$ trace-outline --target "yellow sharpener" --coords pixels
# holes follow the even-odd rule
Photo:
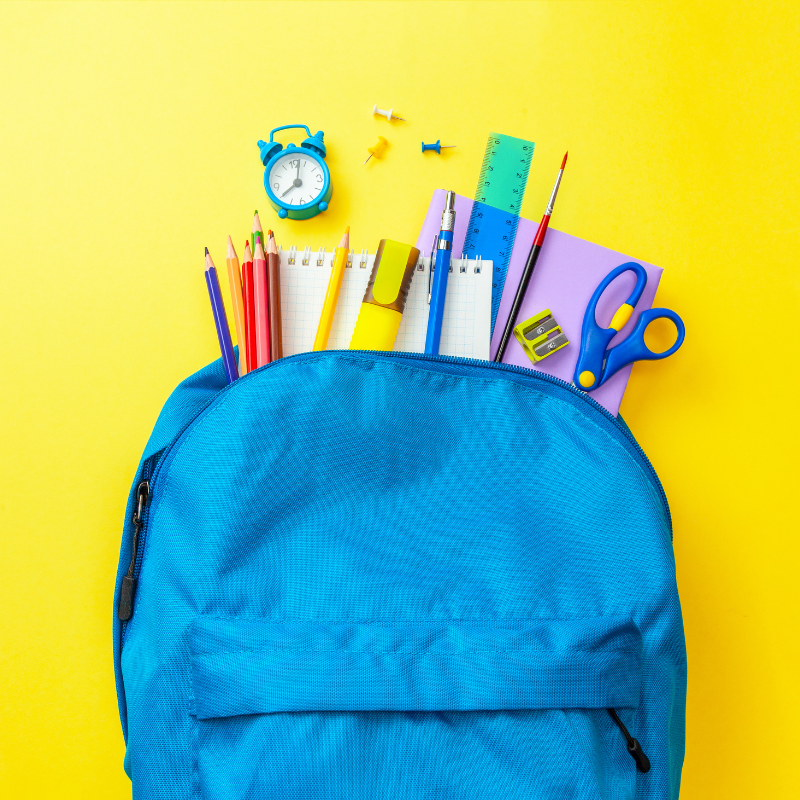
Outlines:
[[[558,325],[550,310],[546,309],[514,327],[514,335],[531,361],[535,364],[566,346],[569,342],[566,336]]]
[[[373,267],[350,344],[350,349],[363,350],[392,350],[405,306],[411,282],[420,253],[417,248],[391,240],[380,240]]]

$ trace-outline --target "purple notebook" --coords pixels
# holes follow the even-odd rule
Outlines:
[[[550,374],[571,383],[579,351],[581,330],[585,309],[595,289],[611,269],[627,261],[638,261],[648,272],[647,286],[628,323],[612,342],[612,346],[628,335],[642,311],[651,307],[662,272],[661,268],[550,228],[518,317],[518,324],[548,307],[569,340],[569,345],[536,365],[532,363],[513,336],[507,348],[503,362]],[[491,343],[491,356],[495,355],[525,262],[539,224],[520,217],[517,233]],[[598,324],[607,326],[616,310],[628,297],[635,284],[635,275],[627,273],[613,283],[603,295],[597,309]],[[617,415],[632,366],[627,366],[589,395],[613,414]],[[415,246],[427,255],[440,226],[445,194],[444,190],[436,190]],[[470,198],[457,195],[453,256],[460,257],[473,202]]]

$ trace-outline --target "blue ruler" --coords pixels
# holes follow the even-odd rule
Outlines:
[[[491,132],[488,139],[464,246],[464,255],[471,258],[478,256],[493,263],[491,326],[493,332],[507,273],[535,144],[528,141]]]

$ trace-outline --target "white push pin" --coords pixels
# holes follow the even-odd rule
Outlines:
[[[407,121],[403,118],[393,115],[393,109],[386,110],[378,108],[376,103],[373,108],[373,115],[381,115],[386,117],[390,121],[394,119],[402,121]]]

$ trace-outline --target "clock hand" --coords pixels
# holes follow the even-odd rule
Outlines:
[[[302,186],[302,180],[295,178],[292,183],[292,184],[281,196],[281,198],[290,192],[294,188]]]
[[[300,181],[300,160],[298,157],[297,162],[297,173],[296,180]],[[300,184],[295,184],[298,185]]]

